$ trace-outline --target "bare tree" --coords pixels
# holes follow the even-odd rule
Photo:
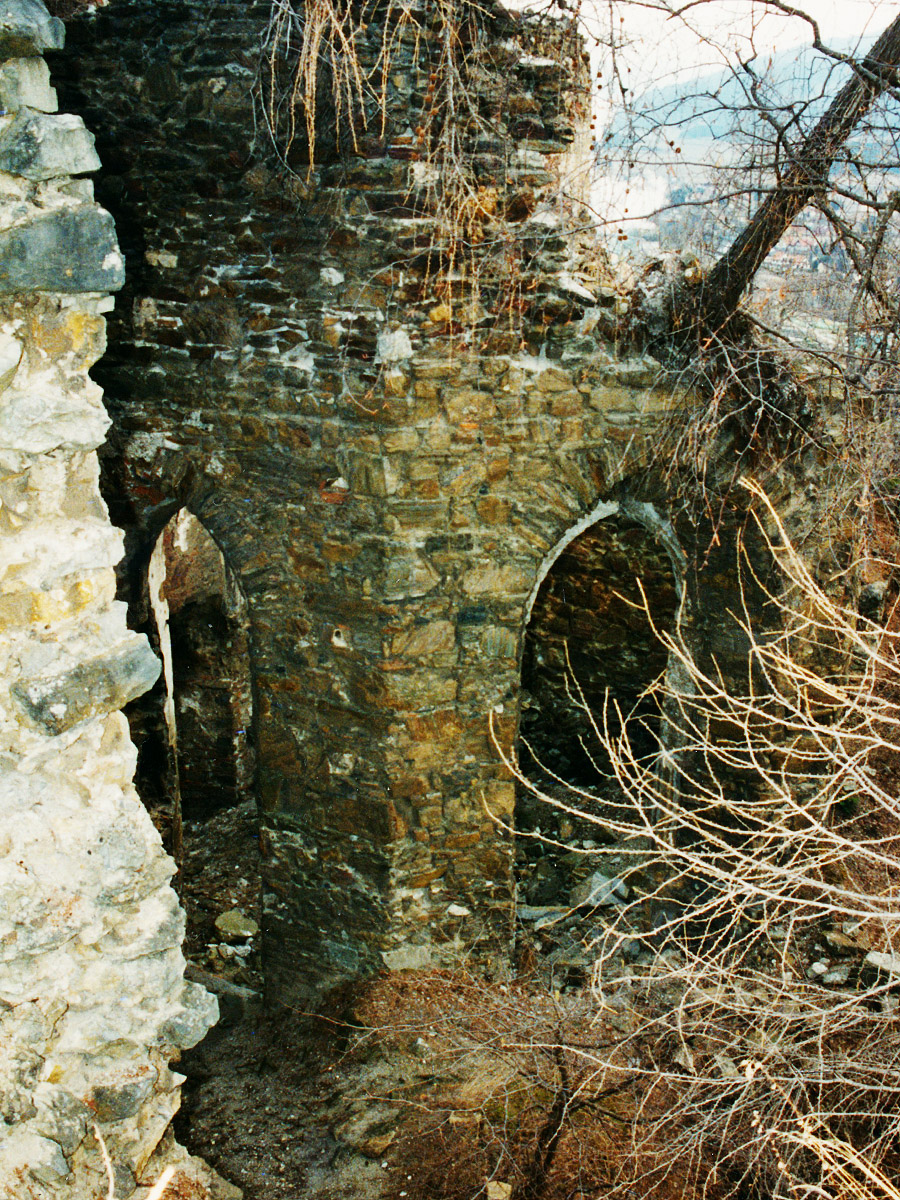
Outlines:
[[[829,47],[809,10],[772,0],[749,8],[739,50],[726,45],[726,38],[697,28],[694,40],[713,48],[719,69],[661,89],[652,83],[626,87],[628,42],[612,22],[600,54],[609,115],[607,128],[598,134],[597,153],[604,171],[637,171],[630,216],[613,217],[624,231],[640,212],[641,168],[674,174],[668,197],[651,217],[681,240],[680,250],[698,249],[702,262],[667,280],[649,322],[661,349],[666,338],[688,354],[702,353],[724,335],[733,343],[747,336],[747,308],[739,321],[733,320],[778,243],[795,223],[806,226],[804,238],[794,232],[795,254],[775,265],[791,309],[810,310],[803,301],[830,288],[829,323],[844,326],[846,338],[805,339],[782,311],[753,304],[749,312],[766,335],[824,353],[853,386],[896,395],[898,309],[896,220],[900,179],[900,124],[897,119],[900,18],[896,16],[868,50]],[[759,15],[782,14],[806,23],[810,44],[782,52],[780,65],[754,47]],[[676,30],[699,12],[716,10],[710,0],[679,6],[664,1],[637,7],[667,16]],[[680,169],[698,129],[709,133],[701,148],[712,160],[707,168]],[[695,239],[699,215],[707,246]]]
[[[798,215],[816,195],[827,191],[829,176],[840,150],[879,97],[898,83],[897,68],[900,63],[900,19],[899,15],[886,29],[863,60],[850,63],[854,74],[796,150],[789,150],[787,167],[741,233],[708,273],[704,282],[699,315],[706,324],[719,325],[731,315],[766,257]],[[893,213],[896,202],[888,197],[887,217]]]

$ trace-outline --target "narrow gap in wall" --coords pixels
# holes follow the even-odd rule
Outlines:
[[[524,774],[548,796],[599,818],[599,824],[581,819],[537,797],[525,785],[519,788],[516,816],[520,904],[533,908],[569,905],[583,879],[596,866],[584,852],[607,841],[602,819],[605,801],[620,799],[609,759],[591,722],[617,736],[625,719],[631,753],[649,764],[658,753],[662,718],[657,700],[644,694],[647,687],[666,670],[668,656],[642,606],[642,588],[657,629],[672,629],[679,602],[675,574],[666,548],[653,530],[619,512],[608,515],[574,539],[557,558],[539,589],[525,634],[522,670],[523,707],[520,728],[519,757]],[[616,862],[611,858],[605,872],[614,874]],[[577,797],[570,790],[570,784],[581,791]]]
[[[255,759],[249,649],[249,620],[246,600],[215,541],[194,514],[183,508],[166,525],[152,554],[149,571],[150,604],[164,666],[161,724],[165,731],[165,784],[172,829],[172,849],[180,868],[177,884],[188,918],[184,953],[194,967],[254,988],[261,985],[259,943],[261,893],[258,816],[254,794]]]

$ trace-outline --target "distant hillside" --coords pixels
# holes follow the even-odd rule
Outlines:
[[[761,104],[774,113],[805,104],[806,124],[817,117],[848,78],[850,68],[804,46],[756,58],[749,63],[750,71],[721,69],[679,83],[649,89],[633,97],[629,113],[616,120],[612,133],[615,141],[623,141],[628,134],[645,138],[663,124],[670,138],[676,138],[679,143],[730,137],[741,122],[741,112],[755,113]],[[862,39],[842,39],[830,44],[833,49],[846,54],[863,52],[875,41],[873,36]],[[756,103],[750,94],[752,86],[756,89]]]

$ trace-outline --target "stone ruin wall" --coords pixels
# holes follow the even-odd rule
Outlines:
[[[111,525],[99,491],[97,452],[110,423],[88,371],[105,349],[105,320],[124,275],[111,218],[94,200],[90,175],[99,166],[91,135],[78,117],[60,115],[42,51],[61,46],[64,31],[37,0],[6,0],[0,7],[0,536],[0,796],[0,1195],[6,1200],[107,1196],[107,1180],[97,1130],[113,1161],[116,1197],[140,1197],[170,1161],[205,1194],[206,1169],[177,1150],[166,1131],[179,1102],[180,1076],[169,1067],[181,1049],[197,1043],[216,1018],[215,1001],[195,984],[185,984],[181,948],[185,920],[170,882],[175,868],[132,785],[136,753],[120,707],[154,683],[160,668],[145,639],[126,628],[126,606],[115,599],[115,566],[123,551],[123,535]]]
[[[396,39],[382,122],[360,133],[357,147],[309,171],[301,153],[277,154],[260,119],[259,82],[269,0],[116,0],[70,28],[69,49],[52,63],[67,104],[98,131],[100,197],[115,217],[126,262],[126,283],[110,325],[110,348],[97,369],[114,423],[103,461],[106,494],[127,540],[120,581],[136,627],[151,631],[146,570],[161,530],[186,507],[212,535],[247,605],[265,909],[263,933],[267,998],[302,1004],[334,982],[385,967],[437,964],[473,953],[504,964],[511,944],[515,889],[512,837],[516,789],[488,733],[491,712],[507,751],[518,738],[525,631],[538,587],[565,541],[614,508],[652,504],[645,566],[659,573],[660,536],[680,541],[685,562],[706,534],[669,520],[660,472],[646,469],[670,422],[677,389],[655,360],[620,339],[628,297],[611,285],[598,247],[586,246],[571,169],[584,159],[585,66],[580,45],[552,23],[539,31],[490,4],[469,53],[482,126],[460,130],[478,194],[490,200],[474,244],[486,248],[480,290],[450,297],[435,266],[447,252],[447,235],[430,206],[414,128],[429,88],[429,4],[417,9],[427,33]],[[745,645],[719,619],[736,595],[727,554],[705,555],[706,568],[685,582],[697,625],[719,653],[741,659]],[[383,33],[374,21],[359,46],[373,55]]]
[[[487,307],[468,324],[453,322],[429,265],[436,234],[420,198],[405,118],[425,84],[406,46],[390,82],[390,135],[312,173],[286,170],[256,127],[254,93],[268,0],[121,0],[70,26],[68,48],[37,0],[4,0],[0,93],[0,289],[5,294],[0,357],[2,652],[6,659],[2,768],[9,819],[0,828],[3,946],[0,1188],[16,1199],[104,1193],[95,1120],[117,1165],[117,1195],[128,1197],[177,1151],[164,1131],[178,1103],[178,1078],[167,1065],[212,1024],[215,1003],[183,979],[183,917],[169,883],[174,869],[131,783],[136,757],[120,707],[152,685],[159,669],[143,638],[128,632],[113,575],[124,545],[98,493],[97,450],[109,425],[88,367],[103,385],[113,424],[103,456],[104,493],[125,538],[118,593],[130,602],[132,624],[155,634],[147,570],[162,530],[187,508],[213,537],[247,608],[265,894],[265,964],[269,999],[291,1003],[365,970],[444,962],[474,950],[503,964],[510,943],[515,891],[511,835],[516,790],[487,734],[491,711],[507,750],[517,739],[526,626],[543,579],[568,542],[605,514],[660,499],[642,472],[671,413],[673,392],[655,361],[616,342],[617,293],[575,259],[559,204],[560,161],[575,141],[577,55],[561,70],[501,17],[484,50],[483,94],[498,107],[496,139],[470,146],[479,177],[498,202],[497,229],[514,236],[520,324]],[[78,119],[58,116],[39,51],[47,49],[67,108],[84,115],[99,139],[98,196],[114,215],[126,265],[125,280],[111,222],[84,177],[98,166],[91,139]],[[594,601],[549,590],[545,607],[548,639],[582,620]],[[727,567],[714,562],[713,575],[689,585],[717,615]],[[660,578],[669,579],[653,534],[648,551]],[[131,706],[139,731],[153,708],[139,698]],[[673,526],[656,509],[648,530]]]
[[[452,321],[431,266],[439,235],[424,203],[408,123],[429,76],[409,44],[398,45],[389,86],[389,131],[312,173],[284,168],[259,126],[254,94],[269,3],[120,0],[70,29],[70,50],[53,60],[68,103],[99,131],[102,199],[114,213],[127,263],[125,290],[110,325],[110,350],[98,368],[114,423],[104,467],[115,519],[128,534],[122,579],[136,622],[147,622],[146,565],[163,526],[187,506],[215,538],[248,603],[265,894],[265,966],[269,995],[291,1002],[342,978],[381,967],[439,962],[473,950],[506,957],[512,930],[514,884],[509,833],[516,791],[488,736],[487,714],[496,710],[507,743],[517,736],[520,650],[528,605],[544,561],[567,531],[640,464],[672,397],[652,360],[616,347],[616,291],[574,263],[559,204],[560,161],[574,144],[580,60],[542,57],[509,19],[498,15],[482,47],[480,95],[493,108],[494,138],[473,137],[469,150],[482,187],[497,199],[496,228],[516,249],[513,277],[524,297],[517,327],[487,299],[474,327]]]

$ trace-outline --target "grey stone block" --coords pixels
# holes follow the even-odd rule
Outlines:
[[[65,39],[65,27],[61,20],[50,15],[41,0],[0,0],[0,59],[37,56],[50,49],[62,49]]]
[[[34,1196],[34,1189],[26,1184],[23,1177],[26,1171],[42,1184],[56,1187],[69,1173],[69,1166],[58,1144],[27,1129],[14,1129],[10,1136],[3,1141],[4,1166],[8,1169],[18,1167],[23,1186]]]
[[[895,980],[900,979],[900,955],[875,951],[871,951],[865,955],[863,966],[864,970],[876,972],[882,976]]]
[[[148,690],[159,676],[161,665],[143,636],[134,634],[108,652],[91,658],[73,667],[57,672],[48,672],[29,680],[20,681],[13,685],[11,692],[29,718],[51,736],[59,734],[86,719],[122,708],[126,703]]]
[[[80,118],[68,114],[54,115],[22,109],[0,133],[0,171],[35,181],[40,181],[72,175],[80,175],[95,171],[101,166],[94,147],[94,137],[86,128]]]
[[[118,248],[113,220],[108,213],[95,205],[59,210],[0,232],[0,294],[41,291],[62,293],[109,292],[118,290],[124,284],[124,263]]]
[[[391,971],[418,970],[425,970],[434,966],[434,958],[430,947],[423,945],[403,945],[392,950],[382,952],[382,956],[385,966]]]
[[[192,982],[199,984],[217,998],[219,1007],[219,1025],[224,1027],[260,1016],[263,1009],[263,999],[259,992],[206,971],[192,963],[188,962],[185,971],[185,977]]]
[[[0,107],[9,112],[26,107],[46,113],[57,112],[57,99],[55,90],[50,84],[49,68],[42,58],[33,57],[12,59],[0,65]]]
[[[34,1124],[35,1131],[60,1145],[65,1154],[73,1154],[85,1136],[87,1119],[91,1114],[83,1100],[59,1086],[45,1082],[37,1085],[34,1098],[38,1111]]]
[[[217,998],[196,982],[186,981],[183,988],[181,1003],[178,1008],[161,1027],[160,1036],[162,1043],[181,1049],[188,1049],[200,1042],[212,1026],[219,1020],[219,1010]]]
[[[215,926],[220,935],[228,942],[252,938],[258,934],[259,928],[258,923],[241,911],[236,909],[232,909],[218,915],[215,920]]]
[[[157,1077],[157,1072],[151,1069],[143,1074],[135,1074],[133,1078],[95,1086],[91,1094],[91,1106],[98,1119],[102,1122],[119,1121],[136,1114],[144,1103],[152,1094]]]
[[[614,905],[617,899],[627,898],[628,891],[622,880],[608,877],[601,872],[596,871],[573,888],[570,895],[570,904],[574,907],[602,907]]]

